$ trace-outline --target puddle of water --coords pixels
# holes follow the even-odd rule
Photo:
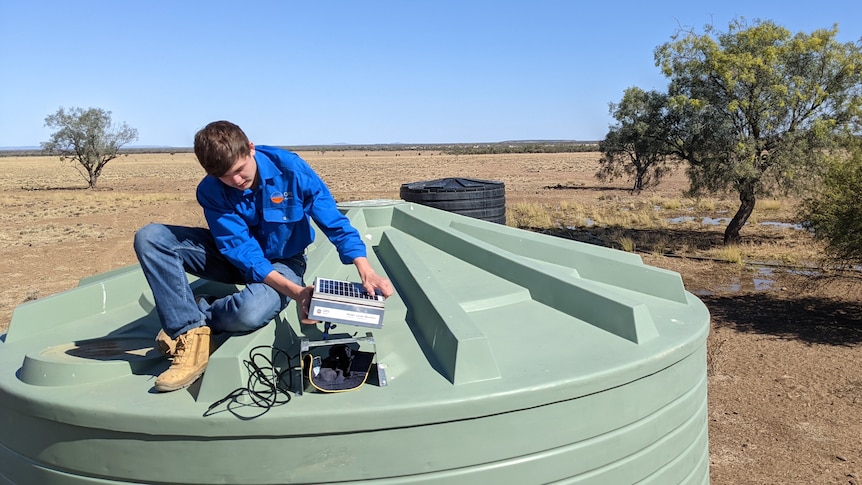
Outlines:
[[[758,267],[756,273],[750,280],[746,279],[744,281],[739,278],[733,278],[729,284],[721,285],[716,288],[714,292],[709,290],[702,289],[693,291],[694,294],[700,296],[708,296],[717,293],[734,293],[742,291],[744,287],[752,288],[756,291],[768,291],[774,289],[775,283],[773,277],[775,273],[775,269],[770,267]]]
[[[776,280],[769,278],[774,275],[774,269],[769,267],[759,267],[757,270],[757,276],[754,277],[753,280],[755,290],[772,290]]]
[[[768,290],[772,289],[775,282],[774,280],[768,279],[757,278],[753,278],[753,281],[755,290]]]
[[[718,293],[734,293],[746,290],[765,291],[774,290],[776,282],[774,277],[777,272],[808,277],[817,277],[822,275],[822,270],[814,268],[808,269],[801,267],[785,267],[778,264],[776,266],[768,265],[771,263],[762,262],[749,262],[750,267],[755,269],[756,273],[749,279],[733,278],[730,283],[718,286],[715,290],[701,289],[693,289],[689,290],[694,294],[700,296],[709,296]],[[862,265],[854,265],[850,270],[862,272]],[[758,266],[758,264],[768,264],[765,266]]]
[[[729,218],[716,218],[704,217],[702,221],[703,225],[722,225],[727,224],[732,220]]]
[[[790,274],[804,276],[820,276],[821,272],[818,270],[793,269],[788,269],[787,272]]]
[[[769,222],[762,222],[758,225],[768,226],[780,229],[785,229],[783,228],[798,230],[805,230],[803,224],[799,223],[795,223]]]
[[[595,221],[589,218],[583,218],[583,227],[593,227],[598,225]],[[575,231],[580,229],[580,227],[578,226],[565,226],[566,229],[569,230]]]
[[[759,267],[758,269],[757,267],[757,272],[759,275],[766,276],[770,276],[774,275],[774,268],[768,267]]]
[[[754,277],[753,280],[755,290],[771,290],[775,284],[775,280],[770,278],[774,273],[773,268],[765,267],[761,267],[757,269],[757,276]]]
[[[734,278],[730,284],[718,286],[717,290],[721,292],[731,292],[733,293],[738,292],[742,289],[742,285],[740,282],[739,278]]]
[[[701,224],[706,225],[727,225],[732,219],[728,217],[716,217],[718,218],[706,217],[680,216],[681,217],[670,218],[666,221],[671,224],[679,224],[687,222],[694,222],[700,220]],[[781,222],[768,221],[758,223],[758,225],[781,229],[806,230],[803,224],[799,223],[787,223]]]
[[[703,217],[683,216],[679,216],[681,217],[671,218],[666,221],[672,224],[678,224],[686,222],[692,222],[700,220],[703,225],[715,225],[726,224],[730,222],[731,218],[719,218]]]

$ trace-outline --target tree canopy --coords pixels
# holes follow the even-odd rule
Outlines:
[[[655,51],[656,63],[670,80],[668,92],[669,113],[666,122],[670,151],[687,161],[692,193],[734,191],[739,195],[740,206],[724,233],[725,243],[739,241],[739,232],[753,211],[757,197],[779,192],[797,191],[819,176],[835,140],[841,135],[858,130],[862,108],[862,50],[859,43],[841,43],[836,40],[837,27],[794,34],[770,21],[756,21],[750,26],[743,18],[730,22],[727,32],[720,32],[709,26],[703,34],[682,30]]]
[[[828,165],[821,189],[805,198],[802,205],[801,215],[807,221],[806,225],[814,230],[815,238],[827,241],[827,255],[842,266],[862,265],[862,195],[862,141],[854,137],[850,141],[849,156],[837,156]]]
[[[662,177],[674,167],[677,158],[671,158],[666,143],[667,134],[664,120],[667,108],[667,95],[656,91],[645,91],[637,87],[631,87],[626,90],[619,104],[610,103],[610,113],[617,122],[610,130],[599,146],[602,155],[599,161],[600,168],[596,175],[600,180],[610,180],[628,174],[633,180],[633,191],[637,192],[659,183]]]
[[[61,160],[69,159],[78,164],[78,170],[88,183],[88,188],[95,188],[98,179],[107,163],[117,157],[120,148],[137,139],[137,130],[129,127],[124,123],[119,126],[113,126],[111,119],[111,112],[96,108],[71,108],[67,110],[60,107],[57,112],[45,118],[45,126],[56,130],[47,142],[41,144],[44,152],[59,155]]]

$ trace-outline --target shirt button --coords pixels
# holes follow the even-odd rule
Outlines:
[[[287,219],[286,215],[284,218],[283,216],[283,220],[287,220]]]

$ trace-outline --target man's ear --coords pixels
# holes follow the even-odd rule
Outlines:
[[[250,150],[250,154],[253,156],[255,152],[255,148],[254,143],[250,141],[249,144]]]

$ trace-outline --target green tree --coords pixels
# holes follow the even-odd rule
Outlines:
[[[602,155],[599,162],[600,167],[596,174],[597,178],[604,181],[610,180],[626,175],[634,180],[632,191],[637,192],[659,183],[662,177],[673,169],[679,158],[669,156],[671,152],[666,142],[667,135],[665,124],[668,95],[654,91],[647,92],[637,87],[629,87],[624,93],[622,100],[618,104],[610,103],[610,113],[617,122],[610,129],[604,140],[598,145]]]
[[[111,121],[111,112],[96,108],[84,109],[71,107],[68,111],[61,107],[57,112],[45,118],[45,126],[56,130],[47,142],[42,142],[41,146],[44,152],[60,156],[61,161],[68,159],[77,164],[76,168],[88,183],[88,188],[95,188],[98,179],[107,163],[117,157],[119,148],[137,139],[137,130],[129,127],[124,123],[119,126],[114,126]]]
[[[815,237],[827,242],[827,254],[837,262],[844,265],[862,265],[862,195],[862,145],[859,140],[854,140],[849,156],[835,157],[828,166],[821,189],[804,199],[800,213],[808,227],[814,230]]]
[[[786,193],[802,190],[820,174],[836,137],[851,130],[859,122],[862,103],[862,54],[859,43],[841,43],[836,40],[837,27],[792,35],[789,31],[769,21],[756,21],[750,26],[741,18],[731,22],[727,32],[718,32],[709,25],[703,34],[687,31],[679,32],[655,51],[656,62],[670,79],[669,92],[670,119],[668,140],[680,158],[688,161],[692,193],[734,191],[739,195],[740,206],[724,232],[724,243],[739,241],[739,233],[754,209],[757,198],[780,191]]]

